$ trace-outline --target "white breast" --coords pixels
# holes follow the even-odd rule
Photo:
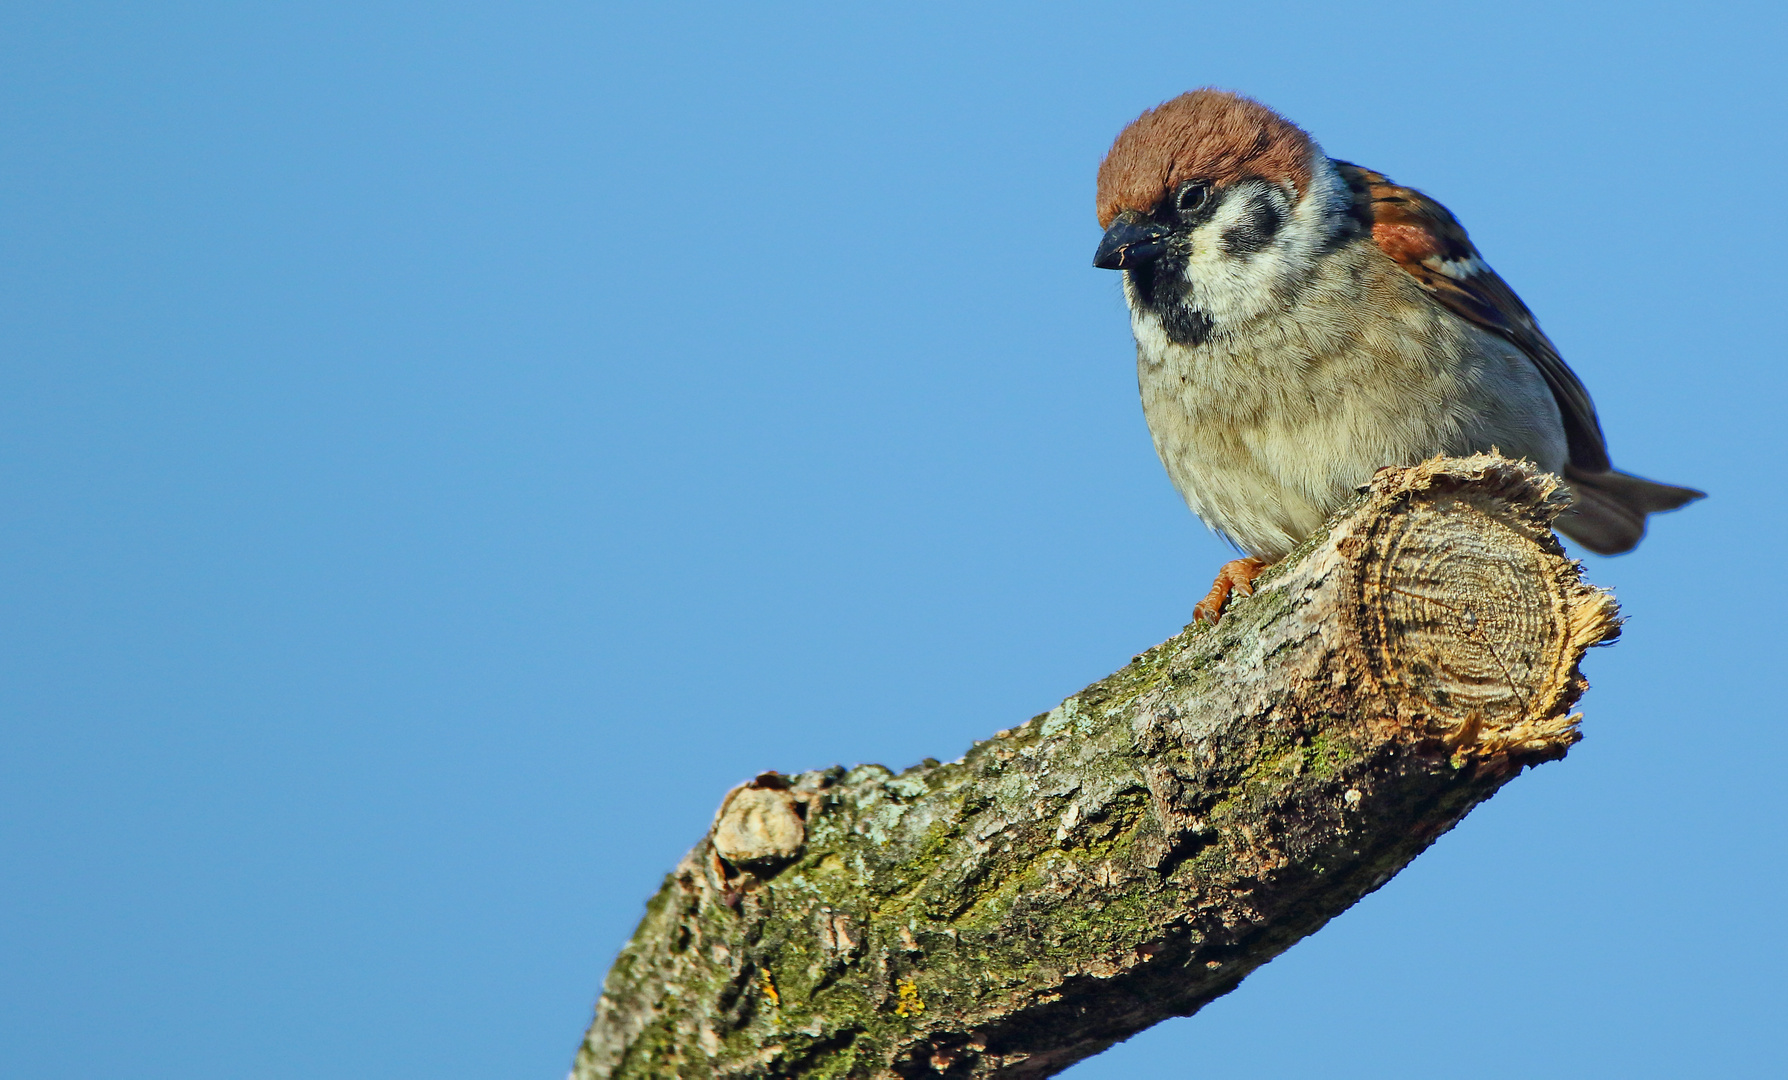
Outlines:
[[[1174,344],[1147,311],[1133,314],[1142,405],[1157,450],[1174,484],[1195,513],[1250,554],[1275,561],[1309,535],[1382,466],[1411,464],[1437,454],[1459,454],[1495,448],[1557,472],[1565,460],[1565,442],[1558,410],[1537,369],[1513,345],[1446,311],[1365,239],[1324,259],[1323,268],[1289,307],[1196,345]]]

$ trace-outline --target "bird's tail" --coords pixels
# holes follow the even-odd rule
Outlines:
[[[1556,529],[1594,553],[1609,555],[1630,551],[1644,535],[1646,515],[1676,509],[1692,501],[1705,497],[1705,493],[1694,489],[1658,483],[1616,470],[1589,472],[1567,465],[1563,473],[1575,497],[1574,505],[1562,514],[1556,522]]]

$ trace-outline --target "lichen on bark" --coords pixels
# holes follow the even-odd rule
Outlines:
[[[761,777],[729,793],[714,828],[669,875],[609,975],[573,1074],[578,1077],[1047,1076],[1168,1016],[1190,1014],[1378,886],[1525,766],[1561,757],[1579,735],[1571,707],[1585,687],[1576,667],[1585,649],[1618,633],[1613,600],[1581,582],[1548,528],[1564,501],[1554,479],[1491,455],[1382,471],[1367,491],[1213,629],[1190,627],[1049,712],[979,743],[956,762],[927,761],[898,775],[876,764]]]

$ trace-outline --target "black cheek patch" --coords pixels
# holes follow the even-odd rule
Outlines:
[[[1220,242],[1225,253],[1232,256],[1246,256],[1258,252],[1269,244],[1283,225],[1283,217],[1278,208],[1264,196],[1256,195],[1241,222],[1226,231],[1222,236]]]

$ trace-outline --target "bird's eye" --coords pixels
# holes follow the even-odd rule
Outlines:
[[[1193,213],[1203,208],[1208,201],[1210,194],[1210,186],[1204,182],[1193,181],[1183,185],[1176,191],[1174,207],[1181,214]]]

